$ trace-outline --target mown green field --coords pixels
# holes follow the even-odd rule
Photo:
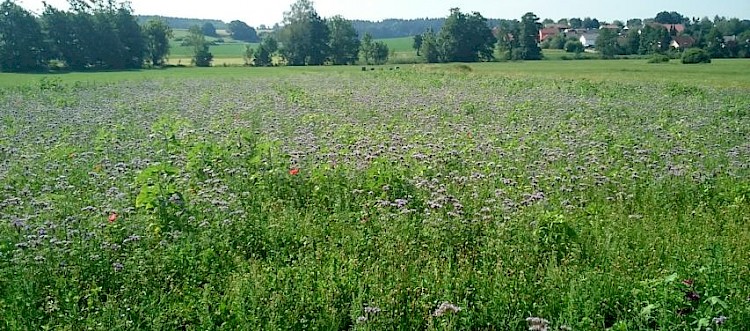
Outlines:
[[[246,46],[257,47],[257,43],[248,43],[232,39],[226,31],[220,30],[217,33],[219,37],[205,37],[208,42],[214,42],[222,40],[219,44],[210,46],[210,50],[214,57],[217,63],[221,61],[229,61],[234,64],[234,62],[243,63],[243,56]],[[189,31],[178,29],[173,31],[174,37],[170,44],[170,64],[179,64],[189,65],[194,49],[190,46],[181,46],[181,40],[189,35]]]
[[[745,330],[750,321],[750,85],[750,61],[718,61],[706,66],[648,65],[642,60],[425,65],[380,67],[363,73],[359,67],[280,68],[187,68],[116,73],[77,73],[54,75],[0,75],[0,330],[86,329],[141,330],[529,330]]]
[[[580,80],[589,80],[595,82],[608,81],[628,83],[638,83],[671,82],[722,87],[735,87],[750,88],[750,61],[739,59],[720,60],[708,65],[684,65],[675,60],[667,64],[647,64],[645,60],[588,60],[511,62],[464,64],[434,64],[367,66],[378,71],[388,71],[397,67],[402,71],[421,73],[458,72],[469,75],[485,75],[518,78],[529,77]],[[342,73],[363,74],[360,66],[294,67],[255,68],[223,67],[218,60],[213,68],[175,68],[118,72],[82,72],[51,74],[18,74],[0,73],[0,87],[10,87],[42,84],[44,80],[60,81],[67,84],[110,83],[125,81],[185,79],[201,77],[206,78],[229,79],[249,77],[267,77],[297,75],[312,73],[327,73],[338,74]],[[237,63],[225,60],[229,64],[242,64],[241,58]]]
[[[233,59],[237,59],[242,60],[246,47],[246,46],[257,47],[257,44],[251,43],[232,42],[228,43],[224,43],[217,45],[213,45],[209,48],[214,57],[216,63],[222,60]],[[181,59],[190,59],[194,50],[191,46],[182,46],[177,43],[172,43],[170,55],[170,59],[178,58]],[[189,62],[184,64],[189,65]]]
[[[233,64],[243,64],[242,58],[247,45],[255,48],[259,45],[255,43],[246,43],[234,40],[225,35],[221,35],[225,42],[217,45],[213,45],[209,48],[215,58],[215,64],[221,65],[222,63]],[[179,41],[173,41],[171,44],[170,63],[177,64],[178,61],[183,64],[188,65],[194,48],[187,46],[181,46]],[[400,55],[407,53],[410,55],[415,52],[412,47],[413,37],[381,39],[377,41],[383,41],[388,45],[390,49]],[[183,30],[175,30],[175,38],[183,38],[187,35],[187,31]],[[216,38],[206,38],[210,41],[216,40]]]
[[[376,41],[382,41],[388,46],[390,50],[399,53],[405,53],[409,52],[414,53],[415,51],[413,48],[413,37],[405,37],[401,38],[395,38],[379,39]]]

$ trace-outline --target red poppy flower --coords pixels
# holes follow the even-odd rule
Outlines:
[[[292,168],[294,169],[289,170],[289,174],[293,176],[295,176],[299,174],[300,170],[297,168]]]
[[[108,218],[108,219],[110,223],[114,223],[117,219],[119,215],[116,213],[111,213]]]

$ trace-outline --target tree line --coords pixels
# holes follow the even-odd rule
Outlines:
[[[140,24],[127,3],[117,3],[112,0],[68,0],[71,10],[63,11],[46,4],[43,13],[37,17],[13,1],[5,0],[0,6],[0,72],[27,72],[61,68],[72,70],[121,70],[142,68],[144,64],[155,66],[163,66],[170,51],[170,40],[173,36],[173,31],[166,21],[156,18]],[[226,25],[226,29],[234,39],[250,42],[261,42],[257,48],[248,47],[245,54],[246,64],[260,66],[272,65],[275,59],[292,66],[329,64],[340,65],[357,63],[361,57],[367,64],[381,64],[387,61],[390,51],[385,43],[376,40],[368,33],[361,39],[351,22],[339,16],[327,19],[320,18],[309,0],[301,0],[292,5],[291,10],[285,14],[283,28],[261,40],[255,29],[240,21],[233,21]],[[206,35],[216,35],[216,28],[211,21],[203,21],[203,25],[193,25],[182,43],[193,48],[193,63],[197,66],[210,66],[213,58]]]
[[[291,5],[290,10],[284,13],[283,25],[275,33],[267,35],[256,48],[247,47],[244,56],[246,64],[257,66],[269,66],[274,64],[274,58],[287,65],[294,66],[331,64],[336,65],[348,65],[357,63],[361,60],[367,64],[384,64],[388,60],[390,53],[388,46],[380,41],[375,41],[371,34],[366,33],[361,38],[352,21],[347,20],[340,16],[336,16],[327,19],[321,18],[310,0],[299,0]]]
[[[162,21],[172,29],[188,30],[194,26],[199,26],[201,27],[209,23],[217,29],[227,29],[229,24],[220,20],[210,19],[204,19],[184,18],[154,15],[136,15],[135,17],[139,24],[143,25],[152,20]]]
[[[370,33],[365,33],[361,40],[355,27],[356,23],[337,16],[326,20],[319,16],[310,0],[297,0],[284,15],[283,25],[276,34],[268,35],[260,45],[254,49],[248,47],[245,55],[246,63],[258,66],[271,65],[273,56],[278,56],[286,65],[320,65],[324,64],[343,65],[357,63],[359,59],[368,64],[381,64],[387,61],[390,53],[387,45],[374,39]],[[414,47],[426,63],[494,61],[498,39],[490,27],[492,23],[478,12],[464,13],[458,8],[452,8],[447,18],[443,19],[440,30],[436,31],[428,26],[426,32],[417,35],[414,39]],[[530,60],[542,58],[541,51],[535,38],[538,32],[540,24],[537,17],[532,13],[527,13],[518,24],[508,20],[496,20],[497,24],[504,24],[509,27],[507,33],[509,37],[501,37],[499,44],[508,58]]]
[[[130,8],[125,4],[117,4],[108,0],[69,0],[70,11],[61,11],[45,3],[44,12],[38,18],[11,0],[5,0],[0,5],[0,10],[3,14],[0,18],[0,71],[9,72],[23,72],[43,70],[56,67],[63,67],[73,70],[102,69],[113,70],[138,69],[147,61],[154,65],[161,65],[168,52],[171,29],[162,21],[151,21],[143,27],[139,25]]]
[[[750,58],[750,20],[743,20],[716,16],[713,20],[707,17],[699,18],[688,18],[677,12],[662,11],[650,19],[631,19],[624,23],[620,21],[615,21],[603,28],[597,30],[596,49],[602,58],[613,58],[618,55],[661,55],[676,57],[688,48],[695,48],[704,50],[710,58]],[[561,32],[541,43],[542,48],[557,49],[564,49],[570,52],[583,52],[583,45],[579,43],[578,35]],[[672,40],[683,43],[679,49],[672,46]],[[568,24],[567,19],[556,22],[564,26]],[[567,26],[574,30],[572,25]]]
[[[694,47],[702,48],[712,57],[750,57],[750,21],[717,17],[713,19],[689,19],[675,12],[661,12],[653,19],[606,23],[593,18],[575,18],[543,21],[531,12],[516,20],[490,20],[477,12],[465,13],[454,7],[447,17],[439,20],[417,20],[425,30],[414,35],[413,46],[421,60],[428,63],[493,61],[497,55],[509,60],[542,60],[541,47],[562,48],[572,52],[583,52],[583,45],[574,37],[566,36],[564,29],[595,30],[598,34],[596,50],[605,58],[630,54],[662,54],[670,52],[670,43],[676,36],[689,36],[694,39]],[[0,71],[11,72],[43,70],[59,67],[71,70],[105,69],[110,70],[137,69],[144,65],[163,66],[168,55],[172,29],[166,21],[154,18],[141,24],[128,5],[110,0],[68,0],[71,10],[63,11],[46,4],[41,15],[35,16],[11,0],[5,0],[0,5],[3,14],[0,18]],[[349,21],[340,16],[321,18],[310,0],[297,0],[284,15],[283,23],[261,39],[255,29],[240,21],[231,21],[225,27],[234,39],[260,43],[255,48],[248,46],[243,55],[247,65],[264,66],[283,64],[294,66],[307,65],[346,65],[358,63],[384,64],[391,54],[388,46],[369,33],[360,34],[357,29],[358,21]],[[213,58],[206,36],[216,35],[216,25],[207,19],[202,25],[191,26],[189,35],[183,39],[183,44],[193,47],[193,63],[197,66],[210,66]],[[563,27],[560,34],[540,43],[539,34],[545,23]],[[683,26],[679,32],[674,27],[675,23]],[[664,28],[671,23],[672,29]]]

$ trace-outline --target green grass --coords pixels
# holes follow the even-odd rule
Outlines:
[[[415,51],[413,48],[413,37],[404,37],[400,38],[395,38],[379,39],[375,41],[382,41],[388,46],[390,50],[399,53],[408,53],[406,52],[414,53]]]
[[[216,60],[223,59],[242,59],[246,46],[257,47],[257,44],[245,43],[225,43],[227,44],[222,44],[210,46],[210,51]],[[189,46],[180,46],[178,43],[172,46],[170,54],[170,58],[190,58],[193,53],[193,48]]]
[[[188,68],[117,73],[77,73],[54,75],[0,75],[0,190],[0,330],[87,329],[144,330],[528,330],[527,317],[549,319],[549,329],[598,330],[744,330],[750,322],[750,143],[750,61],[718,61],[706,66],[658,65],[626,61],[555,61],[404,66],[399,70],[360,71],[360,67],[274,68]]]
[[[676,61],[666,64],[648,64],[646,60],[596,60],[574,61],[533,61],[468,64],[474,75],[482,75],[516,77],[532,77],[566,79],[584,79],[596,81],[614,81],[626,83],[680,82],[692,84],[722,87],[750,87],[750,61],[739,59],[716,60],[710,65],[684,65]],[[124,72],[85,72],[54,74],[18,74],[0,73],[0,87],[9,87],[22,85],[35,84],[45,77],[55,78],[67,83],[82,82],[115,82],[124,80],[133,81],[148,79],[179,79],[205,77],[211,78],[271,77],[279,75],[283,76],[314,72],[327,73],[353,73],[360,72],[361,66],[295,67],[253,68],[221,68],[222,63],[237,65],[243,64],[242,59],[218,59],[213,63],[218,67],[210,68],[174,68],[159,70],[144,70]],[[457,65],[453,64],[438,64],[434,65],[421,64],[417,65],[400,65],[401,70],[412,71],[451,72]],[[190,58],[182,58],[182,64],[189,64]],[[385,70],[395,67],[395,64],[381,67]],[[177,59],[172,57],[171,62],[176,65]]]
[[[220,37],[224,42],[210,46],[210,50],[216,60],[231,61],[242,63],[242,59],[246,46],[257,47],[258,43],[248,43],[232,39],[224,30],[217,31],[219,38],[213,37],[205,37],[208,42],[216,42]],[[192,56],[194,49],[190,46],[181,46],[181,39],[187,37],[189,34],[188,30],[178,30],[173,30],[174,38],[170,43],[171,47],[170,52],[170,63],[177,63],[171,59],[188,59],[187,63],[182,60],[183,64],[189,64],[189,60]]]
[[[247,44],[255,48],[259,44],[235,41],[225,36],[226,43],[211,46],[210,50],[218,62],[237,63],[242,63],[242,58]],[[413,54],[412,44],[412,38],[407,37],[403,38],[383,39],[378,40],[385,42],[389,48],[397,53],[404,53]],[[170,58],[177,59],[188,59],[192,56],[193,48],[188,46],[180,46],[179,42],[173,41],[171,47]],[[186,35],[186,31],[179,30],[175,32],[175,38]],[[211,41],[217,38],[206,38]]]

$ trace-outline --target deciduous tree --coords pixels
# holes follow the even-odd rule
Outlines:
[[[206,40],[201,28],[197,26],[190,29],[189,34],[187,38],[189,43],[193,46],[193,56],[192,61],[196,66],[201,67],[209,67],[213,59],[213,55],[209,49],[209,44]]]
[[[260,67],[271,66],[273,63],[273,55],[277,52],[278,48],[278,42],[271,36],[266,36],[255,52],[254,65]]]
[[[289,65],[297,66],[302,65],[323,65],[330,52],[329,42],[330,38],[330,32],[327,24],[316,12],[311,1],[307,0],[299,0],[292,5],[290,10],[284,14],[284,27],[281,33],[281,41],[283,45],[282,53]]]
[[[641,31],[639,53],[644,54],[662,53],[668,50],[672,38],[670,35],[668,30],[662,27],[654,27],[650,25],[646,25]]]
[[[480,60],[493,60],[494,46],[497,41],[487,24],[487,20],[479,13],[475,12],[470,15],[463,13],[457,8],[453,8],[440,33],[440,38],[443,42],[445,60],[449,62],[476,62]]]
[[[258,42],[259,38],[256,30],[245,23],[244,21],[234,20],[228,24],[227,29],[230,35],[233,39],[248,42]]]
[[[329,46],[330,50],[330,56],[331,62],[335,65],[355,64],[359,56],[360,42],[358,34],[351,22],[340,16],[334,16],[328,20],[328,28],[330,32],[330,42]]]
[[[15,72],[34,71],[43,68],[44,64],[44,53],[42,29],[35,17],[28,11],[11,1],[7,0],[0,4],[0,71],[9,72]]]
[[[62,61],[71,69],[75,70],[90,69],[128,69],[141,67],[146,53],[146,41],[141,28],[126,3],[117,3],[113,0],[70,0],[71,12],[60,11],[46,4],[42,17],[43,27],[46,33],[51,56]]]
[[[374,64],[381,65],[387,63],[390,53],[390,49],[385,43],[381,41],[376,41],[371,49],[371,54],[370,58],[371,58]]]
[[[146,37],[147,45],[147,54],[149,60],[153,66],[159,66],[163,65],[170,51],[170,47],[169,40],[173,35],[172,29],[164,21],[156,19],[152,19],[145,24],[144,29],[144,33]]]
[[[674,11],[671,12],[663,11],[658,13],[655,18],[655,22],[665,24],[681,24],[685,22],[686,18],[681,14]]]
[[[384,42],[380,41],[374,41],[372,37],[369,33],[366,33],[363,39],[361,44],[360,51],[361,56],[366,64],[383,64],[387,62],[390,53],[388,46]]]
[[[414,36],[413,41],[412,47],[416,50],[417,56],[421,56],[420,54],[420,50],[422,46],[423,42],[423,35],[419,34],[421,35],[418,35]]]
[[[626,26],[630,29],[632,30],[636,30],[642,28],[643,26],[643,22],[642,20],[638,18],[633,18],[635,19],[631,19],[627,20]]]
[[[520,23],[516,20],[512,21],[507,21],[497,27],[496,35],[498,39],[498,50],[503,53],[506,60],[512,59],[513,54],[515,49],[519,48],[519,42],[517,37],[519,33],[520,28],[519,27]]]
[[[618,37],[617,33],[610,29],[601,29],[597,38],[596,43],[596,48],[600,55],[604,59],[613,59],[618,52]]]
[[[373,47],[374,42],[373,39],[372,35],[369,33],[365,33],[365,34],[362,39],[360,47],[360,53],[361,57],[367,65],[368,63],[369,65],[371,58],[371,50]]]
[[[627,34],[624,43],[623,47],[626,54],[638,54],[640,46],[641,40],[641,36],[638,30],[632,28]]]
[[[565,47],[566,52],[571,53],[579,54],[582,53],[585,49],[584,45],[579,41],[575,41],[571,40],[566,42]]]
[[[598,29],[600,26],[600,22],[595,18],[586,17],[582,22],[582,28],[587,29]]]
[[[529,12],[524,15],[521,20],[520,28],[516,37],[520,46],[511,52],[511,58],[515,60],[542,60],[542,52],[537,42],[537,38],[541,24],[538,22],[539,18],[533,13]]]
[[[114,26],[120,45],[120,54],[124,59],[125,69],[133,69],[142,68],[147,50],[147,41],[144,36],[142,27],[138,23],[130,8],[123,4],[114,13]]]
[[[430,29],[423,34],[421,48],[421,54],[424,58],[427,63],[436,63],[440,62],[440,47],[438,43],[438,37],[432,29]]]
[[[571,18],[569,21],[570,27],[574,29],[578,29],[583,27],[583,21],[579,18]]]
[[[212,23],[208,22],[205,22],[201,27],[201,29],[202,33],[206,36],[215,37],[219,36],[217,34],[216,28]]]

